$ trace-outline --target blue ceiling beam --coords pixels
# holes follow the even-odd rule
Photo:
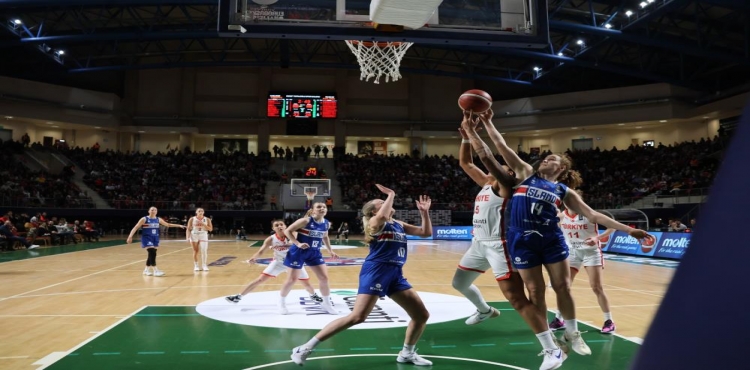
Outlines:
[[[622,32],[618,30],[573,23],[554,20],[550,20],[550,28],[561,31],[574,32],[578,32],[606,37],[615,40],[630,42],[637,44],[671,50],[689,55],[701,57],[708,59],[719,59],[727,62],[744,65],[750,65],[750,59],[737,56],[721,52],[708,50],[687,45],[678,41],[659,39],[654,39],[635,34]]]
[[[50,36],[34,37],[25,37],[18,40],[4,41],[0,43],[0,48],[17,46],[27,44],[39,44],[43,43],[52,44],[70,44],[83,43],[95,41],[150,40],[200,39],[207,38],[219,38],[219,33],[216,31],[187,31],[159,32],[126,32],[108,33],[104,32],[88,34],[77,34]]]
[[[229,62],[225,61],[197,62],[164,63],[148,64],[115,65],[107,66],[95,67],[73,68],[68,70],[69,73],[82,73],[112,71],[155,69],[186,68],[209,67],[278,67],[278,60],[264,62],[242,61]],[[510,84],[530,87],[548,91],[563,91],[560,89],[552,86],[536,84],[530,81],[520,80],[495,76],[469,73],[450,72],[439,70],[430,70],[410,68],[401,68],[401,72],[406,73],[452,77],[480,80],[488,80]],[[290,62],[290,67],[318,68],[350,69],[354,70],[359,69],[359,65],[336,63],[310,63]]]
[[[657,4],[653,3],[648,6],[648,12],[622,27],[623,30],[635,28],[647,25],[651,20],[664,15],[680,7],[688,4],[691,0],[672,0],[666,3],[663,3],[658,7],[654,9]],[[738,2],[743,0],[734,0]]]
[[[114,1],[92,0],[2,0],[0,3],[5,9],[14,8],[34,8],[49,7],[58,8],[63,7],[86,6],[105,7],[109,6],[113,7],[126,6],[144,6],[167,5],[216,5],[219,0],[122,0]]]
[[[589,61],[553,54],[521,49],[501,48],[496,49],[483,49],[474,51],[486,53],[491,53],[515,57],[526,58],[541,61],[559,63],[591,69],[604,71],[622,75],[629,76],[650,81],[667,83],[699,91],[706,90],[705,86],[691,82],[683,81],[652,73],[610,64]]]

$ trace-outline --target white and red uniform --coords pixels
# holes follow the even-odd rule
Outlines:
[[[287,271],[287,267],[283,263],[288,252],[290,244],[285,236],[279,237],[276,233],[271,236],[272,240],[272,246],[274,254],[273,260],[261,274],[272,277],[276,277],[280,274]],[[301,280],[308,280],[309,276],[303,266],[299,278]]]
[[[471,247],[466,252],[460,261],[458,267],[463,270],[483,273],[491,267],[497,281],[509,279],[512,269],[507,250],[505,238],[506,227],[504,222],[503,215],[509,202],[495,193],[491,185],[487,183],[476,196],[475,201],[473,220],[473,235]]]
[[[205,216],[199,219],[196,215],[192,219],[192,227],[190,235],[190,242],[199,242],[203,241],[208,242],[208,232],[206,226],[207,220]]]
[[[570,267],[580,271],[581,266],[604,266],[603,255],[601,249],[601,243],[597,241],[596,245],[591,246],[584,243],[587,238],[598,237],[598,226],[590,221],[582,215],[570,215],[567,210],[564,210],[560,219],[560,226],[570,250],[569,258]]]

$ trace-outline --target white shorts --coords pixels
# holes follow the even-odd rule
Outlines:
[[[507,250],[503,247],[503,242],[499,240],[472,240],[471,246],[466,252],[459,262],[458,268],[463,270],[484,273],[488,268],[492,268],[496,280],[499,281],[508,279],[513,269],[509,259],[510,257],[506,254]]]
[[[278,261],[274,259],[268,266],[267,268],[263,270],[262,274],[272,277],[277,277],[278,275],[287,271],[289,267],[284,266],[283,262]],[[301,280],[308,280],[309,276],[306,271],[302,266],[299,278]]]
[[[190,235],[190,242],[208,241],[208,232],[204,231],[200,231],[202,232],[191,232]]]
[[[570,267],[576,270],[580,270],[581,266],[587,266],[591,267],[596,266],[604,266],[603,254],[600,248],[583,248],[575,249],[571,248],[570,253],[568,258]]]

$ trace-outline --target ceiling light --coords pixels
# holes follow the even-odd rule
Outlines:
[[[209,136],[214,137],[217,135],[213,134]]]
[[[619,123],[618,126],[623,126],[626,124],[622,123]]]
[[[96,126],[93,128],[97,129],[101,129],[101,127],[100,126]]]
[[[654,0],[645,0],[650,4],[655,2],[655,0]]]
[[[563,56],[564,55],[563,52],[558,52],[557,56],[558,55],[559,56]]]
[[[585,42],[581,39],[578,39],[576,43],[579,45],[583,45],[584,43]]]
[[[136,131],[139,133],[145,133],[145,131]]]
[[[19,19],[14,19],[13,22],[16,25],[21,25],[23,22]]]
[[[608,23],[607,23],[603,26],[607,29],[611,29],[612,27],[612,25]]]
[[[649,3],[648,3],[644,1],[642,2],[638,5],[642,8],[646,8],[644,7],[648,6]]]
[[[63,50],[57,50],[56,53],[57,54],[61,56],[65,54],[65,51]]]
[[[663,123],[667,122],[667,120],[660,120],[659,122]]]
[[[52,125],[54,123],[52,122],[47,121],[46,124]]]
[[[538,72],[539,71],[543,69],[537,66],[535,66],[534,68],[533,66],[533,70]]]
[[[639,129],[643,128],[641,127],[643,126],[637,126],[634,128]]]
[[[633,12],[629,10],[628,9],[625,13],[626,16],[629,17],[633,15]]]
[[[390,140],[390,138],[389,137],[385,137],[384,140]]]
[[[6,119],[12,119],[15,117],[11,116],[5,116]]]

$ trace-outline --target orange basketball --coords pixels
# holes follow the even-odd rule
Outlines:
[[[641,249],[643,253],[650,253],[653,249],[655,241],[655,238],[644,238],[641,244]]]
[[[600,241],[602,244],[606,244],[610,238],[610,235],[607,235],[603,237],[600,237]]]
[[[476,89],[472,89],[465,92],[459,97],[458,102],[459,107],[463,110],[470,111],[477,113],[482,113],[486,111],[491,108],[492,104],[492,97],[487,92],[480,90]]]

